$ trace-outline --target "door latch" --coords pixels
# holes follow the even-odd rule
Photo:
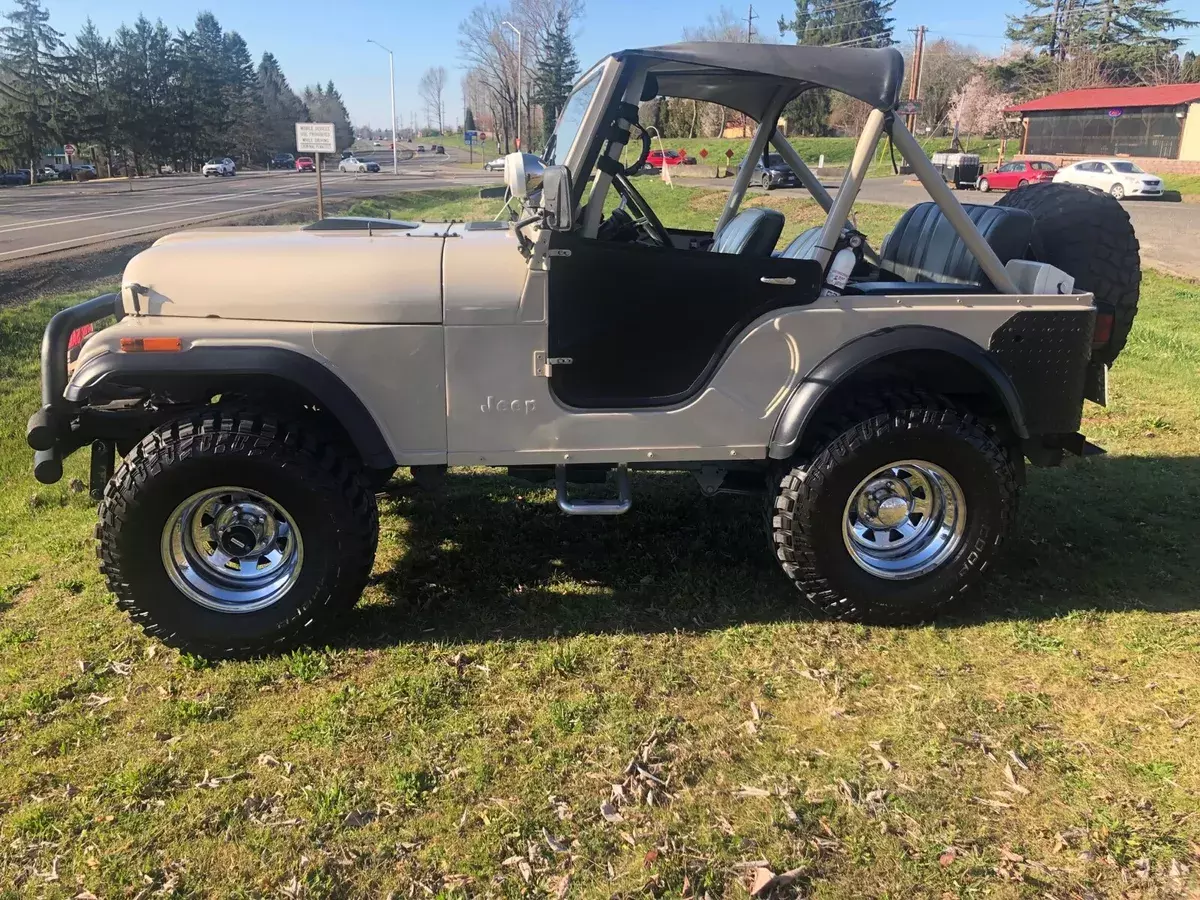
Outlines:
[[[573,363],[573,358],[569,357],[547,357],[546,351],[535,351],[533,361],[533,375],[540,377],[550,377],[554,366],[557,365],[569,365]]]

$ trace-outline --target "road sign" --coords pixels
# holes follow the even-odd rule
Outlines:
[[[71,156],[75,155],[77,149],[75,145],[68,143],[63,146],[65,156]]]
[[[905,116],[915,116],[921,113],[923,105],[923,101],[919,100],[905,100],[897,103],[894,109],[897,114]]]
[[[734,155],[733,149],[728,149],[724,152],[727,159],[731,160]]]
[[[473,130],[464,132],[464,142],[468,145],[472,145],[481,142],[480,132]]]
[[[327,153],[336,153],[336,143],[334,127],[333,123],[310,123],[296,123],[296,143],[298,152]]]

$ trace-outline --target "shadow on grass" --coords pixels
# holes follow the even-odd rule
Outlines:
[[[350,615],[344,642],[356,646],[377,646],[412,640],[532,639],[584,633],[650,633],[715,630],[740,624],[808,619],[798,595],[777,569],[764,533],[761,502],[757,498],[725,496],[704,500],[688,475],[635,475],[633,513],[619,518],[561,516],[545,490],[495,474],[452,476],[441,493],[427,494],[409,483],[396,484],[382,504],[383,516],[407,519],[406,550],[394,568],[374,580],[392,602],[363,606]],[[1200,608],[1200,597],[1193,588],[1194,510],[1200,509],[1200,458],[1119,457],[1080,461],[1059,470],[1031,470],[1015,541],[984,589],[938,620],[943,627],[967,626],[1005,618],[1048,618],[1079,609],[1106,611],[1134,609],[1168,612]]]

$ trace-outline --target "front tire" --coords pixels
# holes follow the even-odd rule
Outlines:
[[[985,193],[989,192],[991,188],[990,183],[987,178],[981,178],[978,183],[978,189],[981,193]]]
[[[773,545],[784,572],[815,611],[837,619],[881,623],[925,621],[977,584],[1010,535],[1017,511],[1017,473],[1006,449],[980,420],[932,396],[916,392],[871,398],[832,428],[828,441],[812,451],[810,461],[784,472],[774,499],[770,529]]]
[[[772,190],[773,186],[769,176],[764,174],[760,180],[760,184],[763,190],[768,191]]]
[[[1125,195],[1124,187],[1120,184],[1115,184],[1111,186],[1109,193],[1112,197],[1119,201],[1123,199]]]
[[[377,538],[377,511],[374,496],[357,460],[336,450],[334,443],[293,424],[250,411],[230,411],[212,407],[158,428],[132,449],[106,488],[97,529],[101,569],[118,603],[145,632],[175,647],[210,658],[240,657],[284,649],[314,636],[328,636],[335,619],[358,601],[373,564]]]

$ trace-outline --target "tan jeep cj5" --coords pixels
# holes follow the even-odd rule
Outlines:
[[[1013,530],[1025,460],[1044,466],[1093,449],[1078,432],[1084,398],[1105,402],[1107,372],[1133,324],[1140,280],[1138,247],[1127,217],[1115,199],[1068,185],[1031,185],[991,206],[962,206],[894,114],[904,63],[896,50],[697,43],[624,51],[607,57],[582,75],[541,158],[515,153],[504,162],[512,222],[431,224],[332,218],[297,231],[245,228],[190,231],[164,238],[129,262],[120,291],[62,311],[46,329],[42,355],[42,404],[27,428],[39,481],[56,482],[67,454],[89,445],[102,568],[121,606],[148,632],[189,651],[213,656],[253,654],[329,633],[331,621],[357,601],[371,569],[377,540],[376,490],[402,465],[424,482],[456,465],[500,466],[517,476],[556,481],[558,506],[569,515],[618,514],[631,509],[636,470],[691,471],[704,493],[765,492],[772,546],[799,599],[825,615],[875,622],[925,619],[980,580]],[[712,233],[666,228],[634,185],[651,145],[637,123],[637,102],[661,95],[717,102],[759,121],[748,159],[779,153],[827,214],[826,222],[777,250],[785,216],[766,207],[739,209],[757,165],[742,165]],[[789,100],[815,87],[841,91],[873,107],[837,195],[827,192],[774,125]],[[884,138],[904,155],[933,199],[907,210],[881,247],[871,248],[850,213],[870,160]],[[603,501],[573,499],[571,485],[608,476],[613,496]],[[116,316],[78,348],[67,347],[73,330]],[[631,166],[621,164],[627,144],[641,153]]]

